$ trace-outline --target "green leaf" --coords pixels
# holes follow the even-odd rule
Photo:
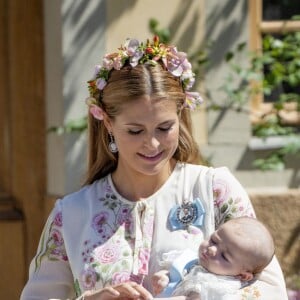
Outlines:
[[[258,159],[254,160],[253,165],[258,168],[265,171],[268,170],[278,171],[282,171],[285,167],[285,165],[282,157],[279,156],[278,153],[273,153],[268,157],[264,159]]]
[[[225,57],[225,61],[228,62],[231,60],[232,60],[232,59],[234,56],[233,52],[230,52],[230,51],[226,53]]]
[[[223,204],[225,205],[222,205],[221,209],[221,213],[223,213],[228,209],[228,205],[227,204]]]

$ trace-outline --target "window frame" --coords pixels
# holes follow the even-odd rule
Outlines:
[[[263,0],[248,0],[249,14],[249,48],[251,52],[261,53],[262,49],[262,35],[269,33],[284,33],[291,32],[300,31],[300,20],[281,20],[263,21]],[[255,124],[257,120],[257,116],[264,115],[267,111],[272,110],[273,104],[264,102],[264,97],[262,93],[259,93],[252,96],[250,103],[251,111],[251,122]],[[300,121],[296,114],[295,123],[291,117],[290,121],[293,125],[300,124]],[[287,107],[288,109],[293,111],[296,106],[290,103]],[[254,82],[252,84],[254,85],[259,84]],[[290,117],[287,117],[288,122]]]

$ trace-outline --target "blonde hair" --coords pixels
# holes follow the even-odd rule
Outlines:
[[[140,64],[134,67],[127,64],[119,70],[112,70],[110,74],[105,88],[97,95],[98,99],[97,105],[105,111],[109,118],[113,119],[122,112],[122,107],[132,105],[143,96],[150,96],[152,101],[172,101],[176,102],[179,118],[179,140],[178,147],[173,156],[176,160],[191,163],[201,163],[202,159],[197,145],[192,135],[192,128],[190,112],[188,109],[184,109],[185,94],[179,79],[174,76],[162,66],[163,65],[159,63],[153,66],[149,64]],[[105,176],[117,168],[118,154],[112,154],[108,148],[109,138],[108,132],[102,121],[97,120],[89,114],[89,124],[88,128],[89,134],[88,157],[88,167],[85,184],[90,184],[96,180]]]

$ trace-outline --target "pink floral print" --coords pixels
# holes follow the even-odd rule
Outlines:
[[[81,280],[82,284],[83,285],[85,289],[89,290],[94,288],[97,280],[97,275],[94,269],[90,268],[87,268],[89,269],[83,271],[81,276]]]
[[[60,231],[56,229],[53,229],[51,235],[52,238],[55,245],[58,246],[62,246],[64,244],[64,240],[63,239]]]
[[[115,263],[119,258],[120,253],[120,249],[119,245],[115,245],[111,243],[108,243],[108,244],[95,249],[94,253],[95,257],[99,263],[104,264],[108,264]]]
[[[42,234],[41,240],[45,243],[41,243],[39,251],[35,258],[35,271],[39,270],[41,263],[44,258],[48,258],[50,260],[55,260],[68,261],[68,259],[65,248],[64,243],[63,237],[61,232],[62,222],[62,216],[61,211],[55,214],[52,222],[49,224],[49,228],[46,226]],[[48,233],[47,231],[48,228]]]
[[[112,284],[119,284],[124,282],[128,282],[130,279],[130,272],[126,271],[119,271],[121,272],[117,272],[113,274],[112,279]]]
[[[148,265],[150,257],[150,250],[146,248],[141,248],[139,252],[139,274],[142,274],[147,275],[148,273]]]
[[[53,222],[55,226],[62,227],[62,214],[63,213],[59,212],[55,215],[54,220]]]
[[[237,182],[235,178],[225,169],[221,168],[220,174],[216,175],[213,181],[214,210],[215,212],[215,224],[216,228],[222,224],[230,219],[241,216],[246,216],[255,217],[255,215],[251,202],[237,192],[239,190],[237,186]],[[234,187],[234,190],[231,188]],[[242,188],[240,191],[242,192]]]
[[[224,180],[220,179],[217,179],[214,183],[213,189],[214,199],[214,205],[220,208],[222,204],[228,200],[228,197],[230,192],[229,187]]]

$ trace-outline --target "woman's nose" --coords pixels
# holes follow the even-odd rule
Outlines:
[[[207,252],[209,256],[214,257],[217,253],[217,249],[215,245],[210,246],[208,247],[208,251]]]
[[[146,137],[146,145],[149,147],[154,148],[158,147],[160,143],[156,136],[152,135],[150,135]]]

